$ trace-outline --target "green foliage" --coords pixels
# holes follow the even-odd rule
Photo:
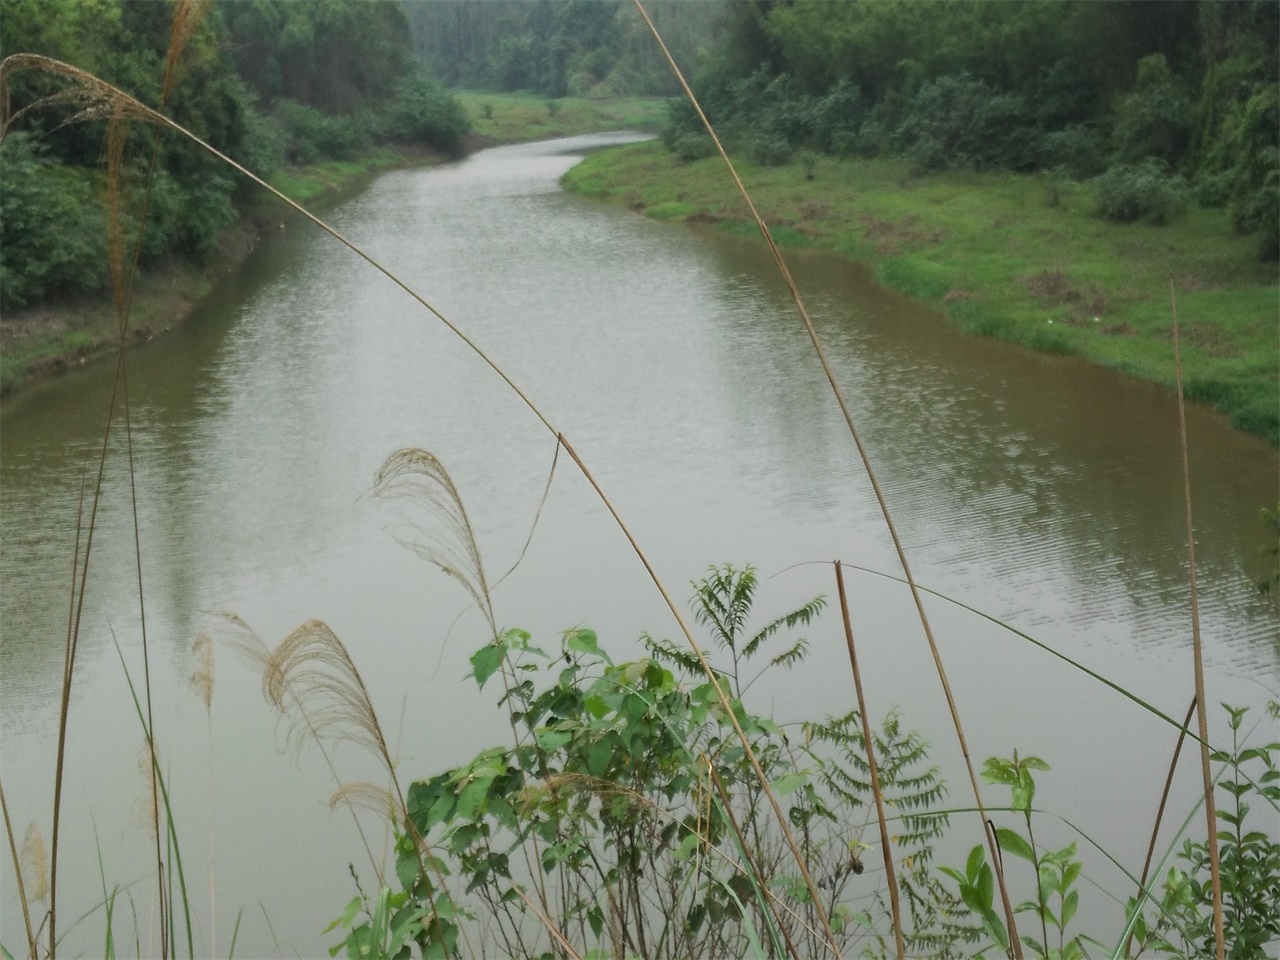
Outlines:
[[[1280,741],[1246,747],[1242,742],[1241,730],[1247,710],[1224,706],[1232,733],[1232,749],[1212,751],[1212,759],[1226,775],[1218,779],[1217,817],[1220,825],[1216,837],[1220,862],[1227,955],[1232,958],[1264,957],[1280,936],[1280,841],[1256,822],[1273,825],[1280,806]],[[1154,916],[1141,912],[1136,900],[1129,900],[1128,915],[1134,918],[1134,939],[1137,947],[1172,956],[1212,955],[1214,944],[1208,841],[1186,841],[1179,853],[1178,862],[1165,876]]]
[[[689,654],[667,642],[647,641],[653,657],[631,662],[612,661],[591,629],[569,630],[553,653],[536,647],[527,632],[510,629],[472,655],[472,675],[481,690],[501,678],[498,704],[509,713],[516,742],[480,751],[471,761],[409,786],[408,823],[397,847],[400,890],[354,898],[331,928],[346,931],[333,953],[395,957],[412,939],[427,956],[438,956],[475,917],[461,913],[424,879],[423,857],[430,873],[455,877],[488,920],[505,955],[538,955],[548,942],[529,924],[528,898],[584,951],[662,957],[764,955],[785,952],[784,930],[805,956],[820,953],[823,940],[809,890],[787,852],[731,720],[740,724],[781,802],[841,943],[850,944],[878,923],[883,938],[884,905],[863,866],[869,786],[860,718],[854,714],[804,725],[804,746],[793,745],[778,724],[751,712],[738,693],[740,667],[765,656],[770,666],[786,666],[804,655],[804,641],[790,641],[776,654],[766,649],[782,632],[810,623],[822,607],[820,598],[758,628],[749,628],[757,580],[753,568],[724,565],[695,584],[694,614],[732,666],[710,681]],[[932,809],[946,792],[919,736],[903,732],[895,712],[875,735],[885,797],[901,815],[894,852],[904,860],[901,884],[918,922],[919,945],[943,945],[973,935],[960,921],[965,909],[929,876],[933,844],[945,828],[947,816]],[[776,914],[766,906],[766,888],[785,907]],[[682,683],[663,660],[694,676]]]
[[[463,137],[470,131],[470,122],[460,102],[433,77],[424,70],[418,69],[408,74],[400,83],[394,99],[389,108],[385,131],[390,138],[397,141],[426,144],[448,153],[454,153],[461,149]]]
[[[5,308],[25,305],[53,293],[100,288],[106,276],[106,239],[102,214],[97,197],[99,176],[93,171],[66,165],[51,158],[27,134],[11,131],[0,145],[0,301]]]
[[[1139,164],[1117,164],[1095,181],[1098,192],[1098,213],[1108,220],[1123,223],[1140,221],[1155,225],[1165,224],[1185,210],[1187,191],[1184,181],[1169,172],[1163,161],[1150,157]]]
[[[1038,956],[1066,960],[1081,960],[1087,955],[1082,935],[1067,936],[1067,930],[1076,916],[1079,904],[1077,884],[1083,868],[1074,842],[1056,851],[1039,848],[1033,830],[1033,803],[1036,787],[1033,772],[1047,772],[1050,766],[1038,757],[1019,757],[1016,752],[1011,758],[991,758],[985,762],[981,776],[985,781],[1010,787],[1009,809],[1022,815],[1026,835],[1008,827],[995,827],[996,841],[1001,852],[1005,884],[1012,889],[1016,883],[1008,854],[1030,864],[1034,878],[1034,899],[1022,901],[1013,908],[1016,914],[1027,914],[1030,922],[1018,923],[1021,941]],[[984,933],[999,950],[1008,950],[1010,937],[997,901],[994,873],[986,858],[986,847],[979,845],[972,848],[963,872],[945,866],[941,871],[957,883],[960,898],[980,917]]]
[[[913,100],[908,113],[897,132],[898,145],[915,169],[920,172],[958,167],[975,169],[998,168],[1020,170],[1035,167],[1039,159],[1040,137],[1030,124],[1025,104],[1019,95],[999,93],[980,80],[966,74],[938,78],[923,85]]]
[[[1113,130],[1118,159],[1127,162],[1135,162],[1147,157],[1155,157],[1174,165],[1183,155],[1189,141],[1192,122],[1192,104],[1182,85],[1173,75],[1164,54],[1156,53],[1142,59],[1137,63],[1137,80],[1133,90],[1120,98]]]
[[[448,85],[507,92],[524,91],[546,98],[673,95],[679,92],[674,77],[640,17],[629,4],[584,0],[410,0],[406,3],[415,52]],[[692,72],[696,53],[714,40],[725,1],[692,3],[659,1],[645,6],[681,67]]]

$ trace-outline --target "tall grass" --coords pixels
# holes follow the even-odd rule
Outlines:
[[[161,957],[178,954],[177,910],[186,916],[186,950],[195,953],[177,826],[159,756],[152,693],[125,337],[141,238],[128,250],[120,207],[129,123],[151,125],[151,172],[162,132],[186,137],[286,204],[376,268],[460,339],[526,405],[573,463],[612,517],[662,599],[688,646],[688,664],[701,672],[752,774],[759,801],[772,813],[771,824],[739,821],[728,787],[708,765],[704,797],[732,826],[737,856],[753,895],[766,908],[750,932],[756,952],[801,957],[779,898],[768,889],[780,861],[763,862],[759,830],[776,831],[806,888],[815,921],[808,929],[812,945],[840,957],[841,946],[811,866],[759,752],[760,738],[749,731],[694,632],[633,531],[570,441],[478,343],[412,288],[339,232],[167,117],[164,111],[178,73],[176,66],[208,3],[186,0],[176,6],[160,108],[156,110],[69,64],[27,54],[14,54],[0,64],[0,98],[12,74],[32,70],[67,82],[62,99],[78,103],[83,118],[109,118],[107,150],[110,269],[121,334],[95,477],[82,500],[72,558],[53,797],[48,912],[44,922],[34,922],[29,906],[37,899],[33,856],[20,856],[2,787],[0,796],[31,956],[40,956],[39,932],[47,921],[47,957],[55,958],[60,944],[57,889],[67,728],[88,576],[111,434],[120,408],[129,476],[143,663],[140,691],[121,660],[144,734],[155,836],[156,890]],[[270,651],[240,621],[228,621],[262,671],[264,692],[271,705],[288,719],[291,745],[357,743],[378,760],[387,785],[345,782],[325,753],[337,784],[331,803],[375,808],[403,832],[416,868],[403,883],[433,904],[433,913],[417,918],[416,936],[450,953],[463,945],[444,936],[444,908],[457,912],[440,857],[417,827],[386,736],[360,672],[341,640],[324,622],[308,620]],[[916,582],[873,461],[783,256],[727,154],[716,145],[778,267],[843,415],[857,457],[867,473],[926,639],[966,768],[1003,916],[1011,956],[1023,956],[998,830],[991,823],[955,698],[922,599],[927,590]],[[455,576],[485,616],[491,635],[483,657],[513,690],[491,602],[489,582],[462,498],[441,463],[422,451],[403,451],[389,458],[375,484],[383,496],[393,496],[410,484],[444,522],[444,532],[414,546],[423,557]],[[863,691],[840,563],[835,571],[888,888],[895,954],[906,957],[904,921],[893,860],[890,822]],[[1196,592],[1190,485],[1185,481],[1198,734],[1209,837],[1217,835]],[[580,957],[584,948],[557,919],[554,894],[531,878],[533,894],[517,887],[517,895],[563,956]],[[394,934],[396,914],[368,838],[364,842],[384,890],[375,898],[374,935],[380,948]],[[1223,895],[1216,843],[1209,842],[1215,951],[1225,956]],[[211,714],[213,675],[210,660],[193,679]],[[214,835],[210,832],[210,922],[216,926]],[[111,951],[114,901],[104,884],[104,917]],[[514,921],[507,932],[510,946],[530,948]],[[485,947],[466,942],[466,928],[459,928],[469,956],[483,955]],[[1039,901],[1043,942],[1049,939],[1042,892]],[[1178,345],[1176,303],[1171,302],[1175,349]],[[671,60],[683,87],[700,114],[696,99]],[[512,717],[515,745],[527,742]],[[1187,476],[1185,430],[1182,426],[1183,472]],[[659,45],[663,41],[635,0]],[[1121,692],[1158,713],[1134,693]],[[1148,891],[1145,867],[1138,889]],[[19,117],[4,116],[4,131]],[[145,225],[146,191],[139,223]]]

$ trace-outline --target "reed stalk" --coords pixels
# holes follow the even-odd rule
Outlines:
[[[920,595],[913,578],[903,545],[871,461],[853,417],[848,403],[834,373],[799,290],[771,233],[752,200],[733,163],[688,83],[640,0],[632,0],[713,142],[766,244],[809,336],[812,345],[839,406],[868,478],[914,602],[948,706],[972,789],[982,819],[983,831],[1000,895],[1015,958],[1021,960],[1022,950],[997,845],[987,829],[987,818],[980,787],[949,680]]]
[[[859,713],[864,737],[865,749],[881,842],[882,855],[887,877],[896,950],[899,960],[906,960],[899,895],[886,820],[883,794],[881,788],[872,735],[857,658],[841,562],[836,560],[834,567],[843,625],[850,661]]]
[[[1164,786],[1161,794],[1143,867],[1138,886],[1138,897],[1145,890],[1158,838],[1181,750],[1187,736],[1192,716],[1198,701],[1193,697],[1177,739]],[[1124,956],[1128,958],[1132,944],[1133,932],[1131,928],[1125,940]]]
[[[1181,352],[1174,276],[1170,274],[1169,279],[1181,460],[1185,507],[1196,714],[1200,743],[1201,770],[1203,782],[1205,812],[1207,823],[1207,843],[1210,865],[1216,960],[1225,960],[1225,941],[1221,868],[1217,838],[1217,819],[1214,792],[1214,782],[1210,766],[1203,654],[1199,614],[1194,545],[1194,532]]]

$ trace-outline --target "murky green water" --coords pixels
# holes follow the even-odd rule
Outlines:
[[[395,515],[368,496],[374,471],[395,448],[422,445],[441,457],[464,495],[495,576],[519,557],[554,455],[554,438],[451,333],[333,241],[293,221],[188,325],[129,356],[147,630],[159,740],[170,775],[201,944],[209,944],[209,846],[216,851],[218,953],[225,954],[237,910],[244,909],[238,955],[323,954],[320,931],[353,893],[346,862],[363,858],[348,821],[324,807],[332,786],[315,754],[289,759],[250,670],[219,649],[211,724],[190,685],[193,641],[220,611],[235,611],[273,643],[306,618],[324,618],[348,644],[398,742],[406,775],[426,774],[503,738],[502,718],[463,676],[482,627],[457,586],[394,541]],[[752,561],[763,571],[762,615],[834,588],[828,560],[898,572],[867,482],[801,326],[759,245],[649,221],[560,193],[555,182],[593,139],[490,150],[449,168],[391,173],[330,214],[335,225],[395,270],[493,355],[577,447],[675,593],[713,562]],[[874,286],[861,268],[825,257],[795,256],[793,266],[876,462],[919,581],[1009,622],[1181,717],[1193,690],[1175,405],[1164,392],[1085,365],[959,334],[938,317]],[[4,787],[19,832],[36,819],[48,837],[56,723],[78,495],[95,470],[110,385],[107,365],[33,392],[5,412],[0,450]],[[1139,861],[1175,735],[1116,695],[981,619],[938,600],[929,603],[975,756],[1033,751],[1054,763],[1037,798],[1131,862]],[[129,481],[116,430],[95,534],[71,712],[60,915],[68,922],[101,898],[94,831],[110,885],[125,888],[145,930],[150,901],[141,735],[113,638],[136,681],[142,665]],[[1260,705],[1280,687],[1276,607],[1251,589],[1265,535],[1257,510],[1277,500],[1277,453],[1203,410],[1189,410],[1209,699]],[[563,456],[528,554],[497,592],[499,618],[554,643],[560,629],[588,623],[614,651],[633,651],[642,629],[671,636],[675,626],[602,506]],[[853,572],[852,599],[872,710],[896,705],[933,741],[959,804],[966,798],[944,704],[904,587]],[[852,696],[841,631],[830,614],[814,631],[810,662],[755,689],[782,720],[848,709]],[[3,868],[3,943],[18,953],[22,926],[8,866]],[[100,953],[101,919],[70,934],[71,952]],[[363,757],[338,752],[345,776],[370,776]],[[1196,783],[1188,764],[1174,800],[1185,812]],[[1127,896],[1114,870],[1097,878]]]

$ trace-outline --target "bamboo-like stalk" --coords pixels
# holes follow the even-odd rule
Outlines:
[[[1180,343],[1174,276],[1170,274],[1168,279],[1170,295],[1178,408],[1180,446],[1184,493],[1186,526],[1196,708],[1207,828],[1207,843],[1210,866],[1216,959],[1225,959],[1225,940],[1220,856],[1218,848],[1214,784],[1210,764],[1202,642],[1200,626],[1195,562],[1193,517]]]
[[[866,473],[912,595],[932,656],[948,706],[977,806],[979,810],[1015,958],[1022,960],[1022,949],[997,847],[986,828],[987,818],[979,784],[948,677],[919,592],[916,587],[904,549],[876,474],[843,392],[839,385],[798,288],[766,224],[757,209],[713,127],[640,0],[633,1],[716,147],[763,238],[787,287],[839,406]]]
[[[1144,864],[1138,885],[1138,896],[1141,897],[1145,889],[1159,833],[1181,750],[1187,736],[1192,716],[1198,701],[1194,696],[1186,714],[1182,728],[1177,739],[1155,818]],[[1124,957],[1128,958],[1133,938],[1133,932],[1131,928],[1125,940]]]
[[[856,652],[841,562],[836,560],[834,566],[843,624],[863,732],[867,759],[880,836],[883,859],[887,877],[896,949],[899,960],[906,960],[899,895],[889,836],[872,735]]]

